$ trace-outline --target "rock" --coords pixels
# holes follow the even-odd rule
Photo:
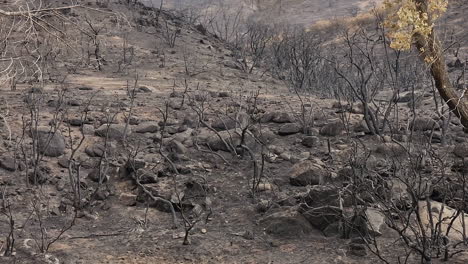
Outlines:
[[[0,168],[7,170],[12,172],[17,170],[19,166],[19,161],[14,159],[14,158],[6,156],[2,156],[1,158],[0,156]]]
[[[107,199],[110,194],[108,191],[104,190],[103,189],[102,187],[101,189],[100,189],[93,193],[93,199],[100,201],[103,201]]]
[[[136,205],[136,201],[137,195],[129,193],[122,193],[119,197],[119,199],[123,205],[128,206],[134,206]]]
[[[280,154],[279,157],[284,160],[286,161],[290,161],[292,157],[292,155],[288,152],[284,152]]]
[[[94,182],[99,182],[101,179],[100,180],[100,175],[99,168],[95,168],[97,169],[94,169],[90,172],[88,174],[88,178]],[[108,182],[106,181],[110,178],[109,177],[108,175],[101,175],[102,178],[102,182]]]
[[[329,137],[338,136],[340,135],[344,132],[345,128],[345,127],[341,121],[335,121],[337,122],[330,123],[324,126],[320,129],[320,135],[325,136],[331,136]]]
[[[154,133],[158,131],[159,131],[159,126],[157,122],[142,122],[144,123],[140,123],[135,129],[135,132],[138,133]]]
[[[271,113],[266,113],[262,115],[259,121],[261,122],[259,123],[268,123],[272,121],[274,114],[273,112],[269,112]]]
[[[317,146],[319,143],[319,138],[314,136],[308,136],[304,138],[303,138],[302,142],[301,142],[303,146],[311,148]]]
[[[315,164],[313,161],[305,160],[294,165],[291,169],[289,178],[291,185],[298,186],[316,185],[323,184],[328,176],[328,172],[324,168],[319,165]]]
[[[182,98],[184,97],[184,93],[182,92],[176,91],[174,91],[170,93],[169,96],[171,98]]]
[[[333,206],[337,207],[340,206],[339,195],[339,190],[336,186],[330,185],[314,185],[310,187],[308,194],[304,197],[304,201],[308,208],[313,208],[325,206]],[[341,197],[344,203],[344,206],[346,206],[351,202],[345,197]]]
[[[79,118],[71,118],[65,121],[72,126],[82,126],[84,122],[84,121]]]
[[[178,128],[173,126],[166,126],[165,130],[168,134],[172,135],[178,133]]]
[[[289,123],[281,126],[278,132],[279,135],[284,136],[295,134],[300,132],[301,131],[301,127],[297,124],[293,123]]]
[[[244,113],[239,113],[241,114],[224,117],[218,118],[212,122],[211,126],[218,131],[228,130],[236,128],[243,128],[247,126],[249,122],[249,117],[248,115]]]
[[[55,108],[63,108],[64,101],[63,103],[63,101],[55,100],[57,99],[52,99],[47,102],[47,106]]]
[[[109,139],[123,139],[124,134],[129,135],[130,135],[132,131],[130,126],[127,127],[127,131],[125,131],[125,129],[126,125],[116,124],[104,124],[94,131],[97,136],[104,137],[108,136]]]
[[[167,148],[169,152],[174,153],[183,154],[187,153],[187,149],[183,144],[176,140],[172,140],[167,144],[166,148]]]
[[[419,201],[419,214],[421,217],[421,221],[428,233],[427,235],[430,236],[431,228],[431,221],[434,225],[437,224],[440,229],[440,232],[445,235],[448,228],[451,227],[448,236],[450,242],[455,243],[463,241],[463,230],[468,230],[468,214],[464,213],[458,214],[456,209],[450,207],[442,203],[430,200],[426,201]],[[453,219],[455,215],[457,218]],[[427,210],[429,206],[430,210]]]
[[[421,131],[434,130],[438,130],[439,128],[439,124],[434,120],[430,118],[428,118],[418,117],[413,120],[410,125],[410,128],[415,131]]]
[[[370,235],[374,236],[378,236],[382,235],[383,229],[386,225],[385,221],[385,217],[382,213],[377,210],[373,208],[367,208],[367,210],[365,211],[367,223],[367,228],[368,230]]]
[[[192,138],[192,133],[195,131],[191,128],[187,128],[184,132],[178,133],[175,135],[173,139],[184,144],[186,146],[187,146],[186,142],[191,140]]]
[[[274,112],[272,115],[271,121],[273,121],[275,123],[291,123],[293,120],[289,114],[288,113],[280,112]]]
[[[463,144],[459,144],[454,147],[453,152],[454,155],[460,158],[467,158],[468,156],[468,143],[461,143]]]
[[[405,148],[401,145],[397,143],[382,143],[376,147],[375,152],[384,156],[389,157],[402,157],[406,156],[407,152]]]
[[[132,116],[131,115],[129,119],[128,116],[126,119],[125,117],[125,122],[127,122],[128,120],[129,125],[139,125],[141,121],[139,118],[133,115]]]
[[[91,157],[101,157],[103,156],[105,151],[106,151],[106,147],[105,146],[101,144],[93,144],[91,145],[86,147],[85,149],[85,153]],[[107,147],[108,148],[107,151],[110,152],[110,146]]]
[[[226,92],[219,92],[218,95],[219,98],[225,98],[230,97],[230,93]]]
[[[250,130],[252,133],[261,143],[265,145],[269,145],[274,142],[277,137],[277,135],[272,132],[268,127],[254,127],[256,126],[252,127],[251,126]]]
[[[169,107],[174,110],[181,110],[186,109],[185,105],[183,104],[183,100],[181,99],[177,100],[179,99],[171,99],[169,102]]]
[[[204,210],[204,209],[200,204],[196,204],[193,206],[192,213],[193,213],[195,217],[199,217],[203,214]]]
[[[302,214],[312,226],[322,231],[326,229],[328,226],[337,222],[342,218],[342,210],[338,207],[325,205],[327,206],[323,206],[312,208],[299,210]]]
[[[181,125],[177,128],[177,132],[175,133],[182,133],[188,130],[189,129],[187,125]]]
[[[152,171],[145,169],[139,169],[136,173],[140,183],[143,184],[148,184],[157,183],[158,181],[158,176],[154,173]]]
[[[257,211],[261,213],[265,213],[272,207],[272,203],[270,201],[263,199],[262,199],[258,201],[255,207]]]
[[[226,146],[220,138],[216,135],[212,133],[208,133],[208,137],[199,137],[199,142],[206,142],[210,148],[214,151],[222,150],[223,151],[229,152],[231,151],[230,147]],[[231,146],[235,148],[241,143],[241,131],[238,129],[229,130],[218,132],[222,139],[226,142]],[[255,150],[258,146],[253,136],[249,133],[247,133],[245,143],[251,150]]]
[[[292,159],[293,162],[296,163],[306,160],[307,160],[311,157],[311,153],[307,151],[303,152],[301,152],[298,154],[293,156]]]
[[[70,162],[68,158],[69,157],[62,157],[64,158],[60,158],[58,161],[58,165],[63,168],[67,168],[68,170]]]
[[[312,232],[312,227],[310,223],[300,214],[293,208],[290,209],[273,213],[267,216],[260,221],[260,224],[265,227],[265,231],[269,234],[279,237],[288,238],[293,238],[302,237]]]
[[[75,99],[70,99],[67,103],[68,105],[73,106],[81,106],[82,104],[83,103],[79,100]]]
[[[84,124],[81,129],[84,135],[93,135],[95,134],[95,130],[93,126],[88,124]]]
[[[128,172],[134,172],[139,170],[145,168],[146,164],[146,161],[139,159],[129,159],[131,160],[127,160],[127,161],[125,164],[125,170]]]
[[[38,127],[36,134],[37,138],[38,150],[46,156],[51,157],[57,157],[63,155],[65,152],[66,145],[65,144],[65,139],[62,134],[58,131],[55,132],[51,131],[49,127]]]
[[[268,183],[260,183],[257,188],[257,191],[261,192],[264,191],[268,191],[272,190],[272,185]]]
[[[146,86],[140,86],[137,91],[137,92],[146,93],[151,93],[153,92],[152,89]]]

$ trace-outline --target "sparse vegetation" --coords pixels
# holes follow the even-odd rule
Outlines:
[[[298,263],[314,261],[322,263],[437,263],[441,261],[460,263],[467,262],[467,174],[468,143],[465,135],[468,118],[465,101],[468,37],[463,20],[468,7],[464,1],[390,0],[375,6],[356,0],[341,4],[333,0],[319,5],[313,1],[208,1],[192,2],[92,1],[76,4],[57,1],[2,1],[0,12],[0,263],[203,263],[207,262],[226,263]],[[313,17],[303,20],[303,11]],[[320,19],[329,21],[309,24]]]

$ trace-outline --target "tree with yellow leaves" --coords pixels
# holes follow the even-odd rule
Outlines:
[[[458,95],[450,81],[441,44],[434,29],[435,21],[446,12],[448,4],[448,0],[385,0],[384,5],[388,14],[384,24],[388,29],[388,35],[391,40],[391,48],[399,50],[409,50],[412,46],[416,47],[421,57],[429,67],[439,93],[454,114],[460,119],[463,126],[468,129],[468,106],[464,95]]]

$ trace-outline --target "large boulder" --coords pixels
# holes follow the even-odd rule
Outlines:
[[[218,131],[228,130],[238,128],[245,128],[249,121],[249,117],[247,114],[243,113],[238,113],[240,114],[222,117],[216,119],[212,122],[211,126]]]
[[[37,141],[39,151],[46,156],[51,157],[57,157],[63,155],[65,152],[66,145],[65,143],[65,139],[62,134],[58,131],[54,132],[48,127],[40,127],[36,130],[35,134]]]
[[[315,207],[301,210],[302,215],[306,218],[309,223],[316,228],[322,231],[326,229],[330,225],[339,221],[342,219],[342,211],[339,207],[326,205],[326,206]]]
[[[284,123],[289,123],[293,122],[293,119],[288,113],[284,112],[270,112],[263,115],[260,120],[261,123],[265,123],[272,122],[281,124]]]
[[[88,156],[93,157],[102,157],[106,151],[108,152],[110,152],[111,145],[108,145],[106,150],[106,146],[102,144],[94,144],[90,145],[85,148],[85,152]]]
[[[4,169],[8,171],[16,171],[19,167],[20,161],[16,160],[12,157],[7,156],[3,156],[1,157],[0,158],[0,168]]]
[[[442,234],[446,234],[449,227],[450,229],[448,236],[450,242],[455,244],[464,240],[463,237],[463,230],[468,230],[468,214],[464,213],[457,214],[457,210],[439,202],[429,200],[427,201],[419,201],[419,214],[421,219],[421,223],[427,231],[429,236],[431,231],[431,225],[437,225],[440,229]],[[458,216],[455,218],[453,217]]]
[[[305,217],[298,213],[294,208],[290,208],[290,209],[273,213],[260,220],[260,224],[265,227],[267,233],[278,237],[289,238],[293,238],[302,237],[312,232],[312,227]]]
[[[298,186],[317,185],[325,183],[326,179],[329,174],[322,166],[313,162],[314,161],[306,160],[295,164],[291,169],[289,178],[291,185]]]
[[[319,145],[319,138],[315,136],[307,136],[303,138],[302,142],[301,142],[303,146],[311,148]]]
[[[138,133],[154,133],[158,131],[159,131],[159,126],[157,122],[149,121],[148,122],[144,122],[139,124],[135,129],[135,132]]]
[[[301,126],[295,123],[288,123],[283,125],[282,125],[278,131],[278,134],[282,136],[284,136],[296,134],[300,132],[301,130]]]
[[[345,127],[341,121],[337,121],[332,123],[327,124],[320,129],[320,135],[325,136],[331,136],[329,137],[338,136],[340,135],[344,132],[345,128]]]
[[[157,183],[158,181],[158,176],[150,170],[144,169],[138,169],[135,176],[141,184],[148,184]]]
[[[382,235],[383,230],[386,226],[385,219],[385,215],[376,209],[372,208],[367,208],[365,212],[366,216],[367,224],[367,229],[370,235],[374,236],[378,236]]]
[[[125,129],[126,125],[124,124],[104,124],[94,131],[97,136],[104,137],[108,136],[109,139],[123,139],[124,135],[126,134],[127,136],[131,134],[131,128],[132,127],[128,126],[126,132]]]
[[[267,145],[269,145],[273,143],[277,137],[277,135],[267,127],[255,127],[255,126],[250,129],[250,130],[257,140],[259,140],[262,144]]]
[[[272,116],[271,122],[272,121],[276,123],[289,123],[293,121],[293,119],[288,113],[282,112],[274,112]]]
[[[308,208],[320,207],[325,206],[331,206],[340,207],[340,199],[339,195],[340,191],[339,188],[333,185],[312,185],[307,194],[304,198],[304,201]],[[343,201],[344,205],[347,205],[351,202],[345,197],[340,197]]]

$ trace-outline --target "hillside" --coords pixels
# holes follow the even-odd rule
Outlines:
[[[366,12],[376,5],[380,4],[381,0],[377,1],[361,0],[345,1],[347,0],[273,0],[253,1],[249,0],[237,1],[223,1],[201,0],[198,1],[178,0],[163,1],[165,6],[170,9],[177,9],[181,10],[186,9],[208,9],[212,6],[223,5],[233,10],[242,7],[246,13],[265,19],[274,18],[274,23],[283,23],[309,25],[318,21],[346,17],[355,16],[362,12]],[[145,3],[159,7],[161,1],[146,1]]]
[[[271,70],[271,61],[262,62],[251,74],[245,70],[236,50],[198,23],[192,24],[172,9],[185,9],[186,5],[209,6],[208,2],[166,0],[164,11],[122,1],[86,1],[86,7],[50,13],[35,19],[48,21],[52,27],[18,27],[5,37],[9,24],[17,22],[0,17],[0,43],[13,43],[2,50],[0,100],[0,250],[0,263],[373,263],[395,263],[399,260],[420,264],[420,247],[423,236],[433,248],[433,263],[442,263],[443,256],[435,251],[450,248],[450,263],[467,263],[468,253],[462,242],[466,215],[465,174],[467,170],[468,141],[461,123],[435,100],[429,77],[411,53],[402,56],[402,66],[407,67],[401,83],[409,87],[394,98],[392,89],[375,90],[371,109],[385,113],[381,134],[373,133],[366,122],[363,103],[338,91],[318,94],[294,92],[283,75]],[[277,1],[263,1],[259,7],[250,1],[235,1],[237,5],[244,5],[248,15],[308,26],[318,21],[346,17],[355,12],[358,20],[373,4],[369,1],[313,1],[283,0],[280,12]],[[440,23],[453,32],[458,44],[450,48],[447,57],[452,77],[457,78],[465,69],[456,64],[456,58],[465,58],[468,53],[467,2],[453,1],[448,13]],[[343,45],[333,50],[337,37],[320,44],[341,61],[346,61]],[[3,5],[13,9],[20,2],[7,0]],[[389,84],[379,86],[380,78],[368,86],[388,88]],[[452,232],[447,231],[447,218],[454,221]],[[53,6],[63,6],[63,1],[44,1]],[[60,33],[51,37],[45,29]],[[342,85],[331,81],[320,85]],[[422,82],[411,86],[415,79]],[[28,38],[21,34],[25,28]]]

